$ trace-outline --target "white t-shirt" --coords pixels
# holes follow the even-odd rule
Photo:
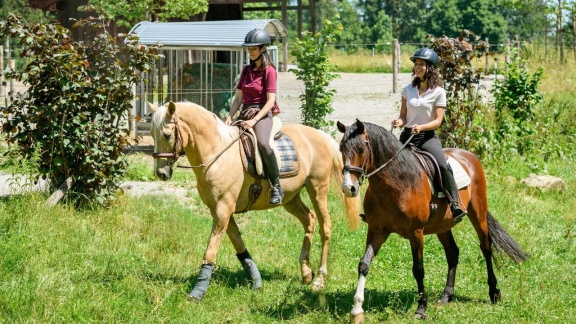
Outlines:
[[[433,89],[429,89],[421,95],[419,95],[419,91],[417,87],[414,87],[410,84],[404,88],[401,93],[402,97],[406,99],[407,109],[405,127],[411,127],[415,125],[422,125],[430,122],[434,120],[434,108],[439,107],[446,108],[446,92],[442,87],[437,87]]]

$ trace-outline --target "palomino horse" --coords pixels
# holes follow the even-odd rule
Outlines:
[[[262,210],[274,207],[269,205],[268,191],[270,187],[267,181],[262,181],[262,193],[256,201],[251,200],[251,186],[256,180],[245,169],[240,155],[239,128],[225,125],[215,114],[198,105],[187,102],[170,102],[160,107],[149,104],[154,113],[152,121],[151,134],[154,140],[155,175],[163,180],[170,180],[177,157],[184,152],[195,172],[200,198],[209,207],[213,220],[212,229],[197,281],[188,299],[200,301],[207,291],[218,249],[221,243],[224,232],[228,235],[249,278],[254,289],[261,288],[261,277],[257,267],[247,250],[233,215],[251,205],[251,210]],[[299,169],[295,176],[280,179],[285,194],[282,206],[299,220],[304,229],[304,237],[299,259],[302,281],[307,284],[312,283],[313,289],[322,289],[327,275],[327,261],[332,227],[328,211],[328,194],[332,174],[337,182],[342,180],[341,170],[343,166],[337,142],[324,132],[302,125],[290,125],[281,129],[293,142],[299,157]],[[322,248],[318,275],[313,283],[314,276],[309,259],[309,254],[317,220],[318,219]],[[357,199],[347,198],[338,190],[345,205],[348,218],[358,219],[358,207]],[[301,199],[300,192],[304,186],[307,190],[315,212],[311,212]],[[358,225],[359,220],[349,219],[352,224]]]
[[[367,275],[372,261],[391,233],[396,233],[410,241],[413,262],[412,271],[417,283],[419,298],[415,317],[421,319],[426,317],[427,297],[424,287],[423,247],[425,234],[436,234],[444,249],[448,264],[448,271],[445,289],[438,303],[442,304],[452,301],[454,294],[454,285],[459,254],[451,229],[456,225],[451,215],[446,199],[439,201],[435,212],[431,212],[432,192],[426,175],[411,151],[406,149],[392,133],[379,126],[358,121],[348,127],[338,122],[338,129],[344,133],[340,146],[345,163],[342,190],[348,196],[353,197],[359,195],[359,187],[367,177],[369,184],[366,190],[363,206],[368,229],[365,252],[358,265],[358,282],[351,314],[351,322],[359,322],[363,320],[363,311],[362,306]],[[479,238],[481,251],[486,261],[490,301],[495,304],[501,297],[492,263],[493,251],[503,251],[518,264],[529,257],[492,216],[488,210],[485,176],[481,164],[475,155],[462,149],[445,149],[445,153],[458,161],[472,180],[470,184],[459,191],[461,202],[468,210],[468,216]]]

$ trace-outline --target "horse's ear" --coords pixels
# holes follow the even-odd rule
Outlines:
[[[150,109],[153,113],[156,112],[156,111],[158,108],[159,107],[154,104],[147,101],[146,102],[147,104]]]
[[[173,115],[175,113],[176,107],[175,103],[171,101],[167,104],[168,109],[168,113],[171,115]]]
[[[363,124],[360,120],[356,119],[356,121],[357,131],[362,134],[365,134],[365,127],[364,122]]]
[[[337,127],[338,129],[341,133],[345,133],[346,129],[346,126],[339,121],[337,121]]]

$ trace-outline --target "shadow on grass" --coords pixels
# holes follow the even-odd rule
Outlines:
[[[353,304],[355,289],[352,285],[348,289],[326,290],[319,292],[312,291],[309,285],[302,285],[299,280],[295,280],[296,276],[288,276],[282,272],[276,271],[261,270],[261,274],[264,288],[261,294],[256,294],[249,297],[250,301],[249,306],[252,313],[259,314],[269,318],[271,322],[300,319],[310,313],[323,314],[331,319],[340,320],[348,320]],[[379,289],[365,289],[363,310],[377,321],[384,321],[395,318],[411,317],[416,310],[418,302],[418,294],[415,286],[414,290],[383,291]],[[212,275],[210,286],[216,285],[232,289],[239,289],[250,285],[242,268],[239,265],[238,270],[225,267],[216,267]],[[197,273],[195,272],[187,277],[176,277],[150,273],[145,275],[146,280],[162,282],[169,280],[173,282],[187,285],[187,292],[191,291],[196,283]],[[490,304],[487,294],[485,299],[471,298],[464,296],[456,295],[453,302],[471,304]],[[440,307],[437,302],[441,296],[442,291],[428,292],[428,310]],[[277,291],[273,294],[266,294],[266,287],[273,282],[284,282],[281,293]]]
[[[318,292],[314,292],[309,287],[292,283],[287,287],[282,300],[268,301],[262,304],[253,305],[252,311],[268,317],[273,321],[280,321],[296,319],[312,312],[323,313],[331,319],[348,321],[353,304],[355,289]],[[392,317],[396,318],[411,317],[416,310],[418,303],[418,295],[416,290],[404,290],[387,292],[375,289],[366,289],[363,307],[365,313],[375,316],[374,321],[385,321]],[[486,303],[486,300],[477,300],[461,296],[454,300],[461,303]],[[437,301],[441,294],[437,296],[429,296],[428,310],[438,306]]]

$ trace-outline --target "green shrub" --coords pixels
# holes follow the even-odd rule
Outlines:
[[[1,32],[19,40],[25,56],[31,59],[22,70],[9,70],[5,75],[29,86],[26,96],[11,94],[11,104],[0,109],[3,116],[7,118],[3,125],[7,143],[17,150],[19,159],[28,160],[38,155],[38,167],[32,172],[33,178],[48,179],[53,189],[69,178],[75,183],[67,195],[71,202],[82,204],[90,202],[103,203],[114,197],[126,168],[123,152],[128,134],[128,129],[125,124],[133,100],[132,87],[141,81],[141,72],[146,72],[155,56],[154,49],[139,45],[136,36],[128,35],[122,46],[118,45],[117,38],[106,32],[107,18],[103,16],[93,17],[76,22],[85,34],[85,42],[72,41],[71,32],[59,25],[43,24],[27,25],[12,14],[6,22],[0,23]]]
[[[302,114],[302,124],[319,129],[325,129],[333,123],[327,121],[325,117],[333,111],[332,104],[332,98],[336,90],[333,89],[327,90],[331,80],[340,76],[331,72],[337,70],[334,64],[330,63],[326,48],[328,44],[334,41],[335,37],[343,29],[342,25],[329,20],[325,20],[322,31],[316,34],[304,33],[302,39],[296,39],[292,47],[291,54],[296,60],[299,69],[289,69],[295,74],[297,79],[303,81],[305,87],[304,92],[300,97],[302,104],[301,108]]]

